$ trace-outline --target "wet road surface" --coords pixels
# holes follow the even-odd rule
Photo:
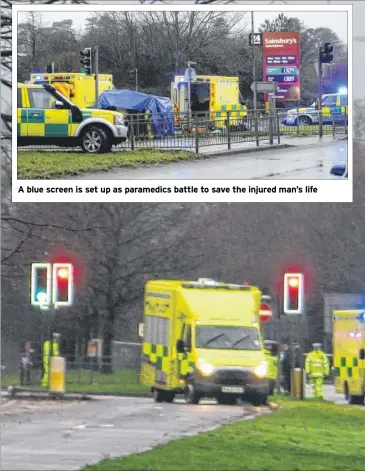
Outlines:
[[[2,408],[1,461],[3,470],[75,470],[104,459],[142,451],[185,435],[194,434],[245,418],[250,419],[260,412],[269,412],[268,408],[253,408],[248,405],[224,406],[203,400],[200,405],[188,405],[181,400],[173,404],[157,404],[148,398],[121,398],[97,397],[90,401],[82,402],[60,402],[15,400],[3,401]]]
[[[295,147],[230,155],[202,160],[175,163],[167,165],[161,165],[136,169],[119,169],[109,172],[83,174],[67,179],[90,180],[106,179],[119,180],[143,180],[147,179],[166,180],[182,179],[193,180],[212,179],[217,180],[221,179],[232,180],[242,179],[246,180],[257,179],[332,179],[330,172],[333,165],[347,162],[347,141],[338,141],[319,146],[315,145],[300,147]]]

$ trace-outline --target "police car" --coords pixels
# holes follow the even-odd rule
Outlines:
[[[322,120],[323,124],[332,124],[333,114],[337,124],[347,124],[348,114],[348,98],[347,89],[339,89],[338,93],[326,94],[322,96],[322,114],[323,118]],[[298,124],[301,126],[317,124],[319,123],[319,116],[317,103],[315,100],[310,107],[297,108],[288,110],[282,122],[283,125],[290,126],[295,126]]]

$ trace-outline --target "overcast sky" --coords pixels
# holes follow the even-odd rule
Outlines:
[[[347,43],[347,13],[341,12],[315,12],[315,14],[311,12],[283,12],[285,15],[299,18],[304,23],[307,28],[312,28],[327,27],[336,32],[341,40]],[[90,12],[74,12],[58,11],[56,16],[54,12],[43,12],[42,15],[45,24],[51,24],[55,21],[61,21],[65,19],[72,19],[75,27],[82,29],[86,23],[86,19],[92,11],[92,7],[90,7]],[[275,19],[280,12],[278,9],[278,12],[255,12],[254,18],[256,30],[266,19],[270,20]],[[26,17],[26,13],[18,13],[18,21],[20,22],[24,21]],[[111,4],[113,2],[107,2]],[[57,8],[55,5],[55,11]]]

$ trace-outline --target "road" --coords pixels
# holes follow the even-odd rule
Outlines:
[[[257,414],[270,412],[268,408],[254,408],[248,405],[226,406],[217,405],[212,401],[204,401],[199,405],[187,405],[181,400],[177,400],[175,404],[156,404],[149,398],[95,397],[90,401],[74,402],[59,401],[3,400],[1,408],[1,455],[2,469],[11,470],[77,470],[88,464],[96,463],[103,459],[144,451],[160,444],[188,435],[192,435],[243,419],[253,419]],[[324,385],[325,399],[341,404],[347,404],[342,396],[336,394],[333,385]],[[306,397],[311,397],[311,387],[306,385]],[[346,406],[355,407],[365,411],[365,406]]]
[[[142,398],[122,398],[96,397],[92,400],[81,402],[56,402],[15,400],[3,401],[2,406],[1,460],[2,468],[8,471],[17,470],[75,470],[104,459],[142,451],[185,435],[194,434],[245,418],[249,419],[260,413],[269,412],[268,408],[253,408],[248,405],[221,406],[209,401],[203,402],[199,405],[188,405],[180,401],[174,404],[155,404],[152,399]]]
[[[254,179],[331,179],[330,170],[334,164],[347,162],[347,141],[338,141],[319,146],[315,145],[300,147],[294,147],[230,155],[202,160],[175,163],[167,165],[161,165],[136,169],[118,169],[108,172],[78,175],[72,179],[87,180],[110,179],[115,180],[154,179],[158,180],[177,179],[200,180],[204,179],[229,180],[245,179],[249,180]]]

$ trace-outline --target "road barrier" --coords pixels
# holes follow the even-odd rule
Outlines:
[[[280,143],[281,137],[293,136],[340,135],[347,135],[347,116],[340,114],[333,114],[323,120],[323,125],[319,124],[319,111],[314,112],[304,120],[299,113],[290,113],[290,122],[288,122],[288,113],[278,110],[272,116],[259,109],[255,113],[252,109],[248,111],[246,116],[239,116],[237,111],[229,111],[210,113],[200,113],[190,116],[183,114],[171,116],[158,114],[147,120],[144,114],[125,114],[125,122],[129,130],[129,137],[127,141],[114,147],[115,151],[127,149],[133,150],[151,148],[163,150],[189,150],[197,153],[204,147],[224,145],[230,150],[233,144],[254,142],[258,148],[261,143],[272,144]],[[33,149],[52,150],[57,149],[65,153],[71,149],[46,144],[21,147],[20,149]],[[78,148],[70,148],[74,150]]]

